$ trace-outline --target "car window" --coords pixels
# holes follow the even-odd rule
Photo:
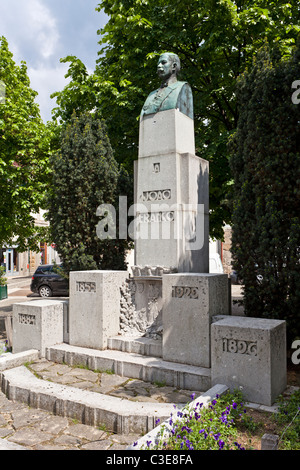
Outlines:
[[[41,273],[48,274],[52,272],[52,266],[40,266],[36,271],[36,273],[40,274]]]

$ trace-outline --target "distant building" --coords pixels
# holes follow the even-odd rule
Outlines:
[[[33,274],[37,267],[42,264],[51,264],[54,262],[59,263],[60,261],[54,244],[48,245],[44,242],[40,242],[40,251],[37,253],[29,250],[22,253],[18,251],[18,246],[14,244],[4,246],[0,248],[0,265],[5,266],[6,268],[6,276],[10,277],[25,276]],[[49,224],[44,218],[44,211],[40,211],[39,214],[34,214],[36,226],[48,226]]]

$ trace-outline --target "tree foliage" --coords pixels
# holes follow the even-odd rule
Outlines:
[[[277,52],[271,58],[269,50],[266,46],[261,51],[252,69],[244,74],[238,82],[237,95],[239,110],[239,119],[237,129],[231,144],[232,153],[231,166],[234,178],[232,251],[234,259],[234,264],[244,285],[244,303],[246,314],[252,316],[285,319],[288,325],[289,338],[299,334],[300,304],[300,136],[299,132],[300,112],[300,105],[295,104],[292,99],[293,90],[292,85],[300,76],[300,47],[296,49],[292,58],[288,60],[282,60]]]
[[[63,262],[64,269],[66,273],[73,270],[100,269],[126,269],[125,257],[128,246],[126,240],[113,239],[101,240],[97,237],[96,227],[99,221],[97,214],[97,208],[102,204],[110,204],[117,208],[120,189],[125,177],[114,158],[112,149],[105,128],[105,124],[89,113],[81,114],[78,118],[74,112],[70,121],[63,130],[61,135],[60,150],[51,157],[51,167],[54,174],[48,199],[48,218],[50,222],[52,240],[56,243],[57,250]]]
[[[70,62],[71,84],[61,93],[56,94],[59,106],[54,113],[66,120],[72,111],[72,106],[89,105],[96,108],[107,124],[110,138],[117,160],[124,163],[131,171],[133,159],[137,158],[139,115],[143,104],[149,92],[157,88],[159,84],[156,74],[157,59],[162,52],[171,51],[178,54],[182,63],[182,78],[192,85],[194,99],[196,146],[198,155],[210,161],[210,219],[211,235],[221,239],[223,222],[230,223],[230,212],[227,202],[232,180],[228,160],[227,140],[237,126],[238,114],[234,90],[237,77],[252,63],[253,56],[266,39],[271,46],[277,45],[285,56],[290,54],[299,30],[300,2],[296,0],[290,3],[282,0],[269,1],[261,0],[249,2],[245,0],[146,0],[102,0],[99,6],[110,18],[106,25],[100,32],[100,50],[95,73],[88,77],[80,62],[74,57],[67,58]]]
[[[34,213],[38,213],[43,204],[43,200],[49,172],[48,165],[48,159],[51,131],[43,122],[40,116],[39,108],[35,100],[37,93],[31,89],[27,71],[26,63],[22,62],[19,66],[15,64],[6,39],[1,36],[0,41],[0,80],[2,84],[2,99],[0,103],[0,187],[1,191],[0,206],[0,246],[13,243],[18,245],[19,252],[29,248],[38,250],[38,242],[41,236],[40,229],[34,226]]]

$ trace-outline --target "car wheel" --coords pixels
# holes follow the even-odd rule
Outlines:
[[[39,288],[39,295],[42,297],[51,297],[52,295],[52,291],[49,286],[44,285]]]

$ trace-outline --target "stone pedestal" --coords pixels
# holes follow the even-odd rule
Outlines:
[[[216,315],[228,315],[228,279],[227,275],[219,274],[204,274],[183,273],[179,274],[171,274],[163,276],[163,360],[170,361],[210,368],[211,363],[210,354],[210,349],[211,343],[210,332],[212,317]]]
[[[174,153],[188,153],[195,154],[194,120],[182,113],[177,109],[169,109],[171,110],[162,111],[158,113],[144,116],[140,121],[139,138],[139,158]]]
[[[145,117],[141,122],[140,133],[139,160],[135,163],[135,201],[136,205],[135,258],[135,264],[140,267],[151,266],[159,266],[169,268],[179,272],[209,272],[209,166],[207,161],[195,156],[194,131],[194,124],[192,119],[174,109]]]
[[[18,353],[28,350],[35,349],[39,351],[40,357],[45,357],[46,348],[63,342],[64,336],[64,302],[44,299],[16,304],[13,307],[13,353]]]
[[[69,343],[72,345],[93,348],[102,350],[107,347],[107,339],[118,334],[120,326],[120,311],[121,289],[125,282],[128,274],[126,271],[83,271],[81,272],[70,272],[70,279],[69,323]]]
[[[232,390],[241,389],[247,401],[271,406],[279,394],[283,392],[286,386],[286,325],[284,321],[278,320],[244,317],[227,317],[211,325],[212,345],[211,351],[212,357],[212,385],[219,383],[225,384]]]

